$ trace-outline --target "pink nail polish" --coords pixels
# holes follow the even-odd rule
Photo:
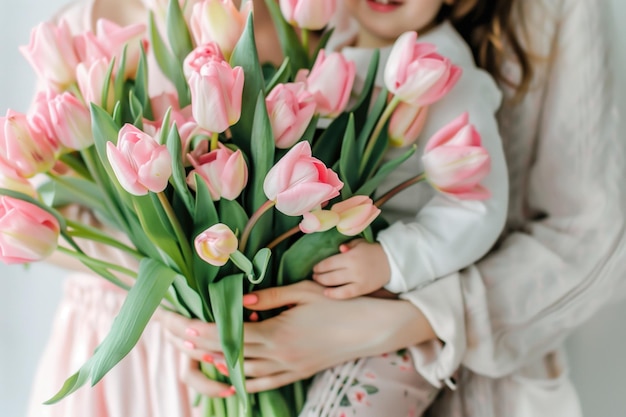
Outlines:
[[[217,363],[219,364],[215,364],[216,369],[222,374],[226,376],[229,376],[229,371],[227,366],[223,363]]]
[[[244,306],[257,304],[256,303],[258,302],[258,296],[255,294],[245,294],[242,299],[243,303]]]
[[[214,362],[214,358],[210,355],[208,354],[204,354],[202,357],[202,361],[206,363],[212,363]]]
[[[199,331],[193,328],[186,328],[185,332],[187,336],[194,337],[198,337],[199,335]]]
[[[341,253],[345,253],[349,251],[349,247],[347,245],[343,244],[339,246],[339,250]]]
[[[259,316],[257,312],[252,312],[249,317],[249,320],[252,322],[258,322],[259,320]]]
[[[196,346],[193,342],[186,340],[183,344],[186,349],[192,350],[196,348]]]

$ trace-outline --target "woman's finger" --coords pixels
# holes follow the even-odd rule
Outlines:
[[[306,280],[293,284],[280,287],[275,287],[261,290],[248,294],[244,295],[244,306],[249,309],[263,311],[287,306],[307,303],[319,297],[323,297],[323,287],[311,281]]]
[[[313,273],[313,279],[322,285],[327,286],[335,286],[342,285],[346,284],[350,282],[350,277],[346,274],[345,270],[338,270],[334,271],[321,274]]]
[[[246,382],[246,388],[249,393],[256,393],[278,388],[297,381],[307,378],[312,375],[302,376],[290,371],[288,371],[265,377],[249,379]]]
[[[181,360],[181,381],[199,393],[209,397],[220,397],[224,398],[234,395],[234,391],[230,385],[211,380],[201,372],[198,362],[184,357]]]

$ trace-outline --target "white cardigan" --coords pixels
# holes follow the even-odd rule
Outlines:
[[[529,45],[545,60],[535,64],[536,76],[532,89],[518,105],[506,100],[500,114],[500,125],[509,167],[510,187],[510,205],[506,236],[496,250],[476,265],[437,281],[424,289],[404,295],[428,317],[440,340],[412,349],[420,358],[418,370],[434,384],[455,374],[458,390],[446,392],[429,412],[429,416],[442,417],[574,417],[581,414],[576,394],[569,380],[562,347],[564,338],[576,327],[609,302],[623,297],[626,292],[626,246],[624,235],[626,208],[626,141],[617,134],[616,110],[609,70],[607,40],[601,17],[600,4],[592,0],[525,0]],[[505,67],[508,75],[515,76],[519,70],[511,59]],[[512,92],[505,88],[505,97],[512,97]]]

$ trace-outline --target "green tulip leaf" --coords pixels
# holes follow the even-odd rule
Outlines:
[[[179,62],[183,62],[185,59],[193,49],[193,44],[189,30],[180,5],[178,1],[169,1],[166,19],[167,31],[168,38],[173,52]]]
[[[169,134],[167,135],[166,144],[172,159],[172,174],[170,181],[174,188],[177,194],[183,202],[189,214],[193,213],[195,208],[193,198],[186,181],[187,180],[185,168],[183,164],[184,157],[182,153],[182,143],[176,124],[174,124],[169,130]],[[166,131],[168,125],[164,124],[162,127],[162,132]],[[167,112],[168,116],[171,112]]]

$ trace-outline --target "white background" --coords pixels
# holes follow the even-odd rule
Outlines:
[[[47,338],[53,313],[60,296],[63,272],[55,268],[44,265],[34,265],[27,269],[20,267],[8,267],[0,264],[0,417],[20,417],[24,415],[31,380],[40,354]],[[573,377],[579,390],[586,416],[597,417],[626,417],[626,385],[623,381],[626,375],[626,303],[609,306],[573,335],[568,344]],[[31,27],[49,16],[63,4],[66,0],[22,0],[18,1],[2,0],[0,4],[0,113],[4,114],[8,107],[25,112],[33,92],[34,75],[17,51],[17,46],[27,43]],[[622,100],[621,112],[622,120],[626,120],[626,18],[626,0],[600,0],[597,7],[612,7],[609,22],[614,38],[620,96]]]

